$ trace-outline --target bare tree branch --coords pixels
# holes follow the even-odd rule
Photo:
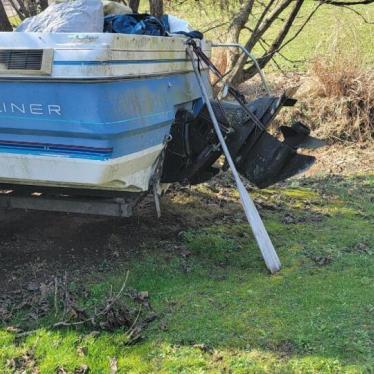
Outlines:
[[[284,76],[286,76],[286,73],[284,71],[277,62],[274,57],[273,55],[272,57],[272,61],[276,67],[282,74]],[[266,53],[267,51],[267,50],[264,44],[265,44],[262,39],[260,42],[259,40],[259,44]]]
[[[162,17],[164,11],[163,8],[163,0],[149,0],[150,8],[150,14],[156,17]]]
[[[303,63],[305,62],[305,58],[304,60],[292,60],[280,52],[280,49],[282,49],[282,47],[275,52],[277,54],[286,61],[292,63],[292,64]],[[264,47],[267,46],[268,48],[272,45],[263,38],[262,37],[259,41],[260,44],[262,48],[266,53],[267,51],[268,50]],[[253,30],[248,27],[245,28],[252,32]]]
[[[271,45],[267,54],[258,59],[258,65],[262,68],[269,62],[274,54],[279,48],[281,46],[291,27],[305,0],[296,0],[293,8],[288,18],[277,37]],[[256,70],[254,66],[244,71],[249,76],[247,77],[251,77],[256,74]]]
[[[234,16],[229,27],[228,32],[228,42],[239,40],[238,39],[241,31],[247,22],[248,20],[249,15],[251,12],[254,4],[254,0],[249,0],[245,5],[241,7],[240,11]]]
[[[267,5],[257,22],[253,31],[249,39],[246,43],[245,46],[248,50],[252,50],[253,48],[259,41],[270,27],[278,18],[290,5],[296,1],[296,5],[300,1],[292,0],[269,0]],[[235,64],[228,64],[227,68],[232,71],[227,75],[226,80],[235,83],[239,82],[241,79],[241,74],[245,65],[247,61],[247,56],[242,55],[235,60]],[[287,32],[290,30],[288,28]],[[293,17],[292,23],[294,19]]]
[[[30,16],[29,15],[28,12],[22,1],[20,1],[19,6],[18,6],[14,0],[9,0],[9,2],[12,7],[17,14],[21,21]]]
[[[374,0],[366,0],[348,1],[329,0],[315,0],[318,1],[322,4],[327,4],[337,6],[343,6],[362,5],[368,5],[372,3],[374,3]]]
[[[134,13],[137,13],[139,8],[140,2],[140,0],[130,0],[129,3],[130,8],[131,8]]]
[[[5,32],[3,31],[8,32],[13,30],[6,13],[4,6],[2,2],[0,2],[0,31]]]
[[[305,27],[309,22],[314,15],[322,4],[318,4],[312,11],[309,15],[304,22],[293,36],[284,43],[282,45],[278,50],[277,52],[278,52],[291,42],[296,39]]]
[[[358,16],[364,21],[364,23],[373,25],[374,23],[374,22],[371,22],[366,19],[364,15],[363,15],[358,11],[356,9],[352,8],[349,6],[344,6],[344,8],[349,10],[353,12]]]
[[[246,49],[252,50],[254,46],[270,27],[288,7],[291,3],[296,0],[283,0],[266,18],[267,12],[268,14],[270,10],[269,6],[265,9],[263,14],[260,18],[255,28],[252,36],[246,44]],[[268,5],[272,5],[275,1],[270,0]]]
[[[227,21],[222,23],[206,28],[208,29],[201,30],[203,31],[200,31],[204,34],[215,29],[219,28],[228,24],[229,22]]]
[[[247,4],[242,5],[238,13],[235,14],[231,22],[227,32],[226,43],[236,43],[239,39],[240,34],[242,30],[245,26],[248,20],[250,14],[252,10],[255,0],[250,0],[245,3]],[[226,62],[229,70],[236,62],[240,54],[239,54],[237,49],[228,49],[226,55]]]

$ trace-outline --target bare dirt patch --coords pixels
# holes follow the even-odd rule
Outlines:
[[[173,187],[162,200],[162,217],[157,219],[152,197],[147,198],[137,207],[135,216],[128,218],[115,218],[73,214],[20,210],[0,211],[0,271],[3,276],[0,285],[0,294],[20,294],[38,289],[41,284],[50,284],[55,277],[61,277],[68,271],[70,282],[77,278],[83,280],[85,274],[95,274],[99,278],[104,273],[137,257],[142,261],[143,249],[150,243],[156,244],[165,241],[178,240],[178,234],[189,228],[205,226],[211,224],[212,220],[221,219],[231,215],[230,211],[237,209],[237,203],[228,203],[222,187],[216,196],[203,193],[190,188]]]
[[[314,176],[320,174],[335,174],[343,175],[364,174],[369,175],[374,173],[374,144],[369,144],[364,147],[354,144],[347,143],[345,144],[337,144],[328,146],[312,152],[303,150],[303,153],[307,153],[315,156],[317,160],[315,164],[305,173],[305,176]]]
[[[116,261],[123,261],[138,247],[150,240],[160,240],[166,236],[172,236],[180,229],[181,225],[175,218],[171,224],[170,217],[164,217],[160,220],[156,220],[154,211],[149,207],[145,207],[142,216],[137,216],[130,219],[118,219],[114,218],[31,211],[3,211],[0,215],[1,228],[0,237],[0,247],[1,255],[0,266],[1,272],[4,276],[0,286],[0,291],[3,292],[26,287],[32,281],[37,283],[48,282],[51,277],[67,271],[71,274],[78,272],[89,272],[94,268],[103,271],[103,261],[105,260],[115,264]]]

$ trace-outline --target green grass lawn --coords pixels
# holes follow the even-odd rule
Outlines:
[[[59,367],[69,373],[86,364],[93,373],[110,373],[110,359],[117,359],[119,373],[363,373],[371,373],[374,367],[374,255],[374,175],[370,177],[298,179],[276,188],[253,192],[283,264],[281,272],[273,277],[268,274],[238,204],[236,192],[228,187],[220,187],[222,199],[217,197],[217,186],[205,185],[171,194],[162,201],[165,216],[188,214],[191,221],[202,219],[208,222],[203,226],[190,226],[177,237],[142,245],[132,257],[114,269],[109,266],[98,278],[96,273],[82,274],[81,283],[87,284],[89,295],[80,299],[81,304],[89,308],[113,287],[114,291],[120,289],[126,270],[131,270],[128,286],[149,292],[151,304],[158,317],[143,333],[144,340],[128,346],[128,338],[122,330],[92,334],[92,329],[54,329],[49,326],[58,319],[51,312],[34,326],[37,330],[29,336],[17,338],[6,326],[28,324],[18,317],[0,329],[0,373],[14,373],[14,361],[20,367],[24,361],[30,374],[35,367],[42,373],[55,373]],[[121,240],[126,241],[125,232]]]
[[[295,40],[283,49],[282,53],[286,58],[278,56],[275,61],[285,70],[306,70],[309,60],[319,54],[326,54],[333,39],[340,35],[349,50],[354,46],[354,53],[361,53],[365,63],[374,66],[374,5],[368,6],[358,6],[354,8],[371,24],[365,22],[363,18],[346,8],[327,6],[321,7],[308,24]],[[196,28],[203,31],[223,23],[221,27],[215,28],[206,34],[207,38],[214,40],[220,39],[224,40],[227,26],[226,22],[231,18],[233,13],[238,7],[238,1],[232,1],[232,5],[229,11],[222,12],[219,8],[218,3],[207,0],[198,2],[189,0],[181,3],[168,1],[166,11],[186,19]],[[289,37],[293,35],[303,23],[305,19],[315,6],[315,1],[307,0],[303,6],[302,10],[291,31]],[[281,26],[279,24],[271,28],[265,38],[269,41]],[[242,33],[241,41],[245,43],[249,30]],[[259,56],[264,52],[258,47],[254,52]],[[249,26],[254,25],[255,20],[254,16],[250,17]],[[275,70],[275,65],[271,64],[268,70]],[[143,9],[147,9],[146,2],[143,1]],[[258,13],[256,8],[254,14]]]
[[[298,37],[283,49],[282,53],[289,61],[282,57],[278,56],[276,60],[284,70],[295,70],[306,69],[310,60],[317,56],[327,54],[331,51],[331,45],[337,42],[344,46],[349,54],[362,56],[363,63],[368,66],[374,66],[374,45],[373,41],[374,31],[374,5],[354,8],[358,11],[372,24],[368,24],[359,16],[349,9],[333,7],[321,7]],[[315,2],[309,1],[303,11],[303,16],[312,10]],[[293,30],[297,29],[304,20],[302,19],[296,22]],[[275,32],[274,28],[270,30],[269,35]],[[295,33],[291,31],[290,36]],[[305,61],[300,63],[297,61]]]

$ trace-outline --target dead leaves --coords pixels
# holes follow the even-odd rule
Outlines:
[[[332,262],[333,258],[331,255],[326,255],[328,256],[311,256],[311,258],[315,263],[316,265],[320,266],[324,266],[328,265]]]
[[[8,369],[14,374],[39,374],[41,373],[37,365],[33,350],[27,350],[24,354],[7,360],[6,367]],[[83,364],[76,368],[75,368],[73,372],[67,370],[62,366],[57,367],[55,374],[66,374],[70,373],[79,374],[89,374],[89,368],[87,364]],[[116,371],[111,371],[111,373],[116,373]]]
[[[340,257],[344,255],[351,254],[366,256],[371,256],[372,252],[369,246],[366,243],[360,242],[350,247],[340,248],[332,247],[328,248],[328,247],[321,249],[308,252],[304,254],[310,259],[319,267],[321,267],[329,265]]]
[[[31,350],[27,350],[23,355],[12,358],[8,360],[6,364],[7,368],[11,370],[13,374],[23,374],[27,373],[34,374],[39,374],[40,372],[36,365],[36,361],[34,356],[34,352]]]
[[[81,357],[83,357],[87,356],[88,352],[88,348],[84,346],[78,346],[77,350],[77,354]]]
[[[93,329],[90,335],[96,336],[102,331],[113,331],[119,329],[123,330],[127,339],[127,344],[134,344],[143,339],[144,331],[150,323],[157,319],[158,315],[151,308],[149,291],[140,291],[126,287],[129,272],[127,272],[125,281],[119,291],[115,294],[110,290],[109,295],[96,303],[87,307],[80,305],[81,301],[86,299],[81,292],[83,287],[69,287],[67,275],[59,280],[55,277],[53,282],[45,283],[30,282],[23,290],[15,293],[10,299],[5,296],[0,297],[0,321],[8,322],[15,316],[12,312],[17,313],[21,311],[25,314],[26,323],[19,326],[9,326],[7,331],[11,332],[19,339],[34,334],[37,330],[33,329],[38,326],[41,318],[54,311],[55,317],[62,320],[46,327],[51,329],[72,328]],[[77,348],[78,355],[82,357],[87,356],[87,348],[82,345]],[[78,368],[76,373],[86,373],[89,368]],[[16,360],[13,366],[22,366]],[[61,367],[59,372],[63,373],[65,369]]]
[[[79,306],[71,293],[65,298],[64,313],[64,320],[56,323],[52,326],[56,328],[73,327],[78,328],[82,326],[95,329],[95,332],[102,330],[107,331],[113,331],[117,329],[124,329],[127,339],[127,344],[133,344],[139,341],[143,338],[142,334],[147,325],[156,319],[157,315],[151,308],[148,291],[138,291],[134,289],[126,289],[126,285],[129,274],[127,271],[125,280],[120,289],[114,296],[112,293],[101,303],[88,310]],[[78,347],[80,355],[85,354],[84,347]]]
[[[212,347],[207,345],[203,343],[201,344],[194,344],[193,347],[194,348],[198,349],[205,353],[213,354],[214,351]]]
[[[87,374],[89,373],[89,369],[88,365],[84,364],[74,369],[73,373],[76,374]],[[64,370],[66,369],[62,366],[61,366],[57,368],[56,373],[57,374],[68,374],[72,372],[70,371],[71,372]]]
[[[287,225],[290,224],[302,224],[316,222],[321,222],[324,218],[326,215],[325,216],[321,214],[306,212],[301,216],[297,216],[291,213],[287,212],[286,212],[281,219],[282,223]]]
[[[359,242],[361,243],[357,243],[354,247],[353,250],[358,253],[365,254],[372,254],[372,252],[367,244],[365,243]]]
[[[12,312],[8,309],[8,303],[6,303],[1,300],[2,301],[0,301],[2,305],[0,307],[0,321],[4,323],[10,320],[12,316]]]
[[[35,281],[31,281],[22,289],[16,290],[0,296],[0,322],[9,322],[17,313],[21,312],[25,315],[24,319],[27,323],[29,325],[36,322],[41,318],[47,315],[50,310],[50,304],[48,299],[51,294],[53,287],[52,283],[39,283]]]
[[[84,364],[74,370],[74,374],[86,374],[89,372],[89,368],[88,365]]]
[[[118,362],[117,358],[114,357],[110,359],[110,374],[116,374],[118,370]]]

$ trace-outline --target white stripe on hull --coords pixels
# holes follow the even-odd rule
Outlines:
[[[82,79],[93,78],[98,79],[113,78],[117,77],[124,78],[151,76],[166,75],[171,74],[192,72],[191,61],[161,62],[163,63],[157,62],[137,63],[131,63],[121,62],[114,64],[109,62],[98,65],[75,65],[59,65],[53,67],[53,78],[67,78]],[[59,63],[63,64],[65,62],[61,61]],[[203,70],[207,70],[205,67]]]
[[[14,154],[8,153],[0,154],[0,183],[63,187],[108,190],[136,192],[147,191],[149,187],[149,181],[154,170],[155,162],[162,149],[163,145],[162,144],[125,156],[105,161],[91,160],[75,158],[25,155]]]

